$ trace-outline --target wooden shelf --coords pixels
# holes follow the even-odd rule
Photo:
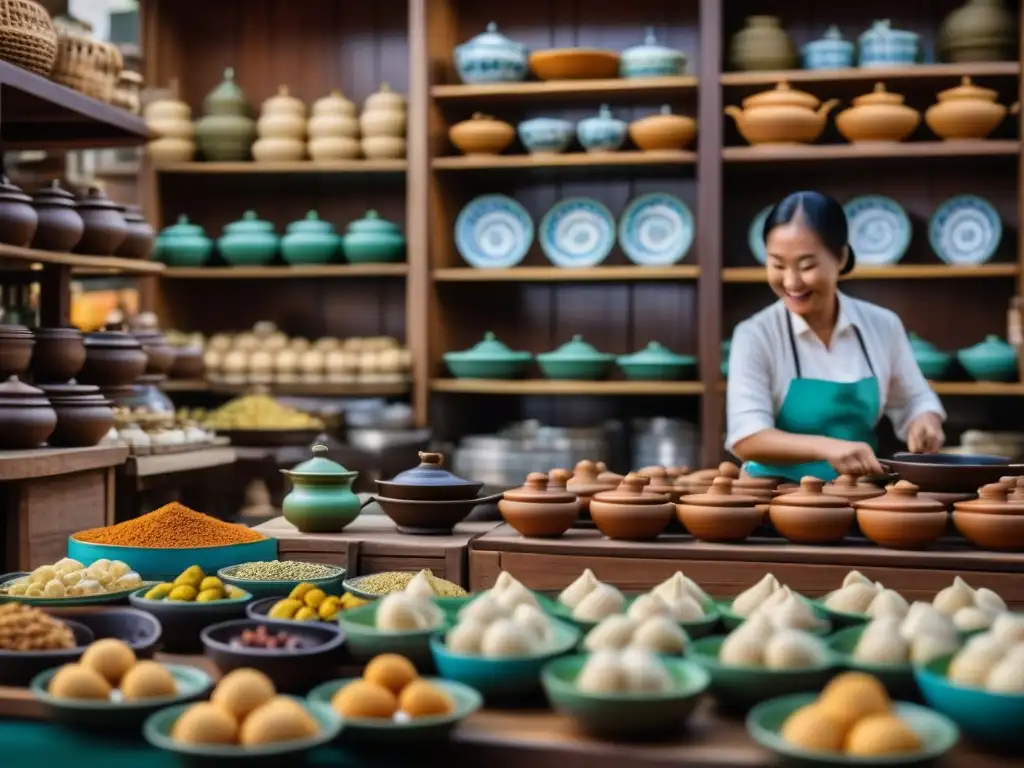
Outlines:
[[[634,102],[649,98],[662,100],[679,96],[681,91],[696,90],[698,79],[692,76],[596,80],[576,80],[536,82],[502,83],[471,85],[456,84],[431,86],[431,96],[438,101],[470,101],[474,103],[492,100],[519,100],[526,101],[549,100],[592,100],[596,98],[629,100]]]
[[[865,68],[856,67],[831,70],[793,70],[723,73],[720,78],[721,85],[734,86],[774,85],[783,80],[793,83],[826,83],[840,81],[860,81],[873,83],[879,81],[932,79],[953,79],[965,76],[976,77],[1006,77],[1019,76],[1021,72],[1021,62],[981,62],[965,64],[931,64],[878,68],[873,67]]]
[[[700,268],[695,265],[676,265],[666,267],[617,266],[581,268],[539,267],[515,267],[507,269],[480,269],[465,267],[435,269],[432,274],[436,282],[616,282],[691,280],[699,278]]]
[[[124,464],[129,454],[128,448],[121,446],[101,446],[96,447],[60,449],[50,448],[22,451],[0,451],[0,482],[7,482],[83,472],[95,469],[112,467]]]
[[[359,160],[322,162],[304,161],[272,163],[268,162],[191,162],[159,165],[155,167],[156,173],[162,175],[211,175],[274,175],[373,174],[394,174],[405,173],[409,164],[404,158],[394,160]]]
[[[435,170],[473,172],[496,170],[535,170],[559,168],[579,168],[590,169],[607,167],[626,168],[634,167],[691,165],[696,163],[696,152],[684,150],[665,150],[661,151],[629,151],[593,153],[577,152],[559,154],[477,155],[433,158],[432,166]]]
[[[955,396],[1024,396],[1024,384],[1015,382],[930,382],[933,389],[938,395]]]
[[[508,395],[568,396],[663,396],[700,395],[703,391],[702,383],[696,381],[574,381],[541,379],[533,380],[438,379],[433,379],[429,385],[433,392],[454,393]]]
[[[0,244],[0,263],[14,264],[28,269],[38,264],[48,264],[70,266],[75,271],[86,273],[131,274],[154,274],[163,272],[166,266],[161,263],[136,259],[128,259],[109,256],[96,256],[46,251],[3,244]]]
[[[282,396],[337,397],[387,397],[407,394],[410,388],[410,382],[380,383],[329,383],[259,384],[255,383],[235,384],[203,380],[167,380],[159,386],[165,392],[208,392],[216,394],[235,395],[245,394],[259,388],[269,390],[272,394]]]
[[[958,266],[942,264],[916,264],[881,266],[858,265],[853,273],[841,279],[848,280],[860,279],[871,280],[953,279],[1013,277],[1018,276],[1020,269],[1016,263],[1000,263],[972,266]],[[727,283],[761,283],[765,281],[765,267],[760,266],[752,267],[730,267],[722,269],[722,282]]]
[[[987,139],[982,140],[928,141],[911,142],[805,145],[797,144],[724,147],[722,153],[723,161],[730,163],[753,163],[838,160],[890,159],[897,160],[912,158],[945,158],[1012,156],[1020,154],[1021,143],[1016,140]]]
[[[130,476],[146,477],[207,469],[234,464],[237,458],[234,448],[227,446],[199,448],[195,450],[176,453],[141,456],[130,456],[126,462],[125,473]]]
[[[281,266],[224,267],[197,267],[193,268],[169,267],[162,272],[161,277],[167,279],[219,279],[223,280],[240,279],[301,279],[335,277],[365,278],[370,277],[400,277],[408,274],[408,263],[385,263],[383,264],[340,264]]]

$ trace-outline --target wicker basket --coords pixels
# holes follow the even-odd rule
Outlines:
[[[25,69],[44,76],[49,75],[57,55],[57,35],[50,17],[46,10],[38,3],[31,0],[0,0],[0,58]]]
[[[109,103],[113,100],[118,81],[123,67],[123,58],[116,46],[93,39],[81,33],[67,29],[61,29],[58,34],[57,58],[51,76],[53,80],[95,98]]]

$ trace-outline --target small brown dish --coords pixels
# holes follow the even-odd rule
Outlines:
[[[11,376],[21,376],[28,370],[33,354],[33,349],[36,343],[35,337],[27,327],[19,325],[0,325],[0,378],[5,380]]]
[[[112,255],[125,239],[128,233],[128,226],[124,219],[122,207],[110,200],[99,187],[90,187],[85,195],[78,200],[77,208],[84,224],[84,230],[80,240],[74,247],[74,252],[91,255],[106,256]]]
[[[66,382],[75,377],[84,365],[86,357],[85,345],[82,335],[78,329],[73,327],[56,327],[52,328],[37,328],[32,331],[35,339],[30,368],[34,382],[38,383],[59,383]]]
[[[952,515],[954,525],[959,533],[969,542],[980,549],[996,551],[1024,551],[1024,496],[1019,487],[1009,495],[1004,485],[997,483],[984,486],[979,490],[979,498],[956,503]]]
[[[771,522],[780,535],[793,543],[814,545],[833,544],[842,542],[855,518],[855,511],[844,498],[823,493],[824,481],[815,477],[808,476],[801,479],[800,490],[775,497],[770,503],[769,514]]]
[[[115,416],[111,402],[103,397],[96,386],[76,384],[73,380],[64,384],[40,385],[41,390],[45,393],[57,417],[56,426],[48,441],[52,447],[89,447],[97,445],[115,424]]]
[[[483,482],[463,479],[443,468],[444,457],[441,453],[425,452],[418,452],[420,463],[417,467],[401,472],[389,481],[376,480],[377,491],[388,499],[416,501],[458,501],[473,500],[483,486]]]
[[[650,482],[644,489],[643,493],[653,493],[668,496],[672,503],[677,503],[685,493],[684,489],[674,485],[673,479],[669,476],[666,468],[662,466],[650,466],[636,471],[639,475],[649,478]]]
[[[203,378],[205,373],[205,363],[202,349],[194,346],[175,347],[175,357],[168,374],[171,379],[182,380],[199,380]]]
[[[885,490],[870,482],[852,475],[841,475],[832,482],[824,484],[823,494],[840,497],[851,503],[879,497],[885,494]]]
[[[85,362],[77,377],[80,383],[97,385],[102,388],[129,387],[144,373],[148,359],[139,341],[129,333],[117,331],[100,331],[86,335],[84,341],[86,352]]]
[[[11,376],[0,387],[0,450],[28,450],[38,448],[51,436],[57,423],[57,416],[43,392],[18,380],[16,376]]]
[[[76,209],[74,195],[60,186],[56,178],[47,186],[37,192],[33,198],[33,203],[38,219],[38,225],[31,243],[32,248],[56,252],[70,252],[82,238],[85,227],[82,217]]]
[[[743,542],[763,521],[763,511],[758,508],[758,500],[754,496],[733,494],[732,489],[734,478],[720,475],[714,478],[706,492],[686,495],[675,508],[678,518],[693,537],[701,541],[725,543]]]
[[[591,498],[590,513],[598,529],[610,539],[623,540],[648,540],[656,538],[666,530],[672,518],[674,506],[665,495],[643,493],[650,479],[631,472],[616,489],[598,493]]]
[[[552,490],[549,485],[549,475],[539,472],[528,474],[524,487],[504,492],[497,506],[505,521],[524,537],[549,538],[562,536],[578,518],[579,504],[575,495],[569,492]]]
[[[854,503],[859,527],[865,537],[879,546],[894,549],[922,549],[935,542],[946,530],[949,517],[945,505],[940,501],[920,496],[918,486],[906,480],[901,480],[889,486],[883,496]]]
[[[147,359],[144,375],[151,376],[166,376],[174,363],[175,350],[166,340],[162,333],[157,328],[144,328],[135,330],[131,333],[140,343]]]
[[[38,225],[38,216],[32,205],[32,199],[17,186],[12,183],[6,175],[1,175],[0,180],[0,243],[21,247],[29,246],[34,236]]]
[[[123,216],[126,226],[126,236],[119,246],[114,250],[114,255],[123,258],[148,259],[152,252],[155,241],[155,234],[152,228],[142,215],[139,207],[134,205],[127,205]]]
[[[572,477],[566,482],[566,489],[578,498],[580,518],[589,519],[590,515],[589,507],[592,498],[595,494],[605,491],[614,490],[619,483],[599,480],[599,464],[588,460],[581,460],[575,465]]]
[[[502,493],[489,496],[470,499],[437,501],[397,499],[378,496],[374,497],[384,513],[395,523],[400,533],[418,535],[446,535],[451,533],[453,528],[467,517],[477,505],[502,499]]]

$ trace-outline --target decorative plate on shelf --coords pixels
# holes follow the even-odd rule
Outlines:
[[[975,195],[965,194],[949,198],[936,209],[929,222],[929,242],[933,250],[942,261],[951,265],[977,265],[986,263],[993,257],[1001,241],[1003,230],[1001,218],[993,206],[986,200]]]
[[[765,222],[774,205],[768,205],[757,214],[751,222],[748,231],[748,246],[753,256],[758,263],[764,265],[767,263],[767,254],[763,238],[763,230]]]
[[[616,223],[609,210],[600,202],[591,198],[575,197],[560,201],[547,212],[541,221],[539,234],[541,247],[548,259],[556,266],[568,268],[594,266],[603,262],[614,246],[616,237]]]
[[[692,213],[682,200],[672,195],[661,193],[653,193],[640,196],[632,201],[621,216],[618,228],[618,239],[620,247],[631,261],[640,266],[664,266],[674,264],[685,258],[693,243],[694,237],[694,221]]]
[[[904,208],[890,198],[878,195],[866,195],[852,199],[844,205],[849,227],[849,241],[859,265],[889,265],[897,263],[908,251],[912,233],[911,221]]]
[[[509,268],[521,263],[533,242],[534,229],[531,217],[523,206],[508,196],[496,194],[486,194],[474,198],[460,211],[455,224],[455,236],[456,246],[463,259],[471,266],[478,268]]]

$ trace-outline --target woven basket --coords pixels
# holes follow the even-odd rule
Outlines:
[[[113,100],[118,81],[123,67],[123,58],[116,46],[96,40],[77,32],[67,29],[61,29],[58,34],[57,56],[51,76],[54,81],[72,88],[92,97],[109,103]]]
[[[49,75],[57,55],[57,35],[49,15],[43,7],[32,0],[0,0],[0,58],[25,69],[44,76]]]

